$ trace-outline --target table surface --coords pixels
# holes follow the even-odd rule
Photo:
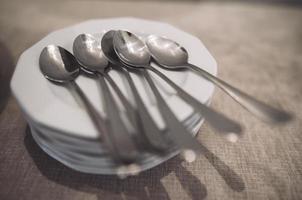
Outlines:
[[[210,2],[189,3],[179,2],[128,2],[122,1],[113,3],[96,1],[34,1],[8,1],[1,2],[0,11],[0,113],[0,199],[6,200],[25,199],[31,200],[40,199],[83,199],[87,200],[98,199],[226,199],[302,199],[302,194],[302,111],[302,7],[295,5]],[[262,123],[250,115],[219,90],[215,90],[212,107],[241,122],[245,128],[245,133],[237,143],[233,144],[228,142],[205,123],[199,131],[198,139],[202,144],[205,151],[198,157],[196,162],[189,164],[176,157],[157,167],[142,173],[138,176],[120,180],[115,177],[84,174],[71,170],[47,155],[36,145],[32,138],[26,122],[15,99],[9,94],[8,85],[11,74],[20,54],[51,31],[92,18],[106,18],[119,16],[132,16],[168,22],[200,38],[218,61],[220,77],[268,103],[290,111],[295,114],[295,120],[283,126],[275,127]]]

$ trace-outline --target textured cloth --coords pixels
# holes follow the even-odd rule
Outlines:
[[[171,199],[175,200],[198,199],[302,199],[302,138],[301,134],[302,126],[302,11],[301,7],[295,5],[238,3],[180,2],[133,2],[65,1],[9,1],[0,3],[0,56],[1,60],[0,79],[1,100],[0,127],[0,200],[26,199],[33,200],[68,199],[72,200],[117,199]],[[234,144],[228,142],[205,123],[200,130],[198,139],[204,146],[204,151],[195,162],[190,164],[182,162],[180,158],[176,157],[157,167],[142,173],[138,176],[122,180],[112,176],[89,175],[73,171],[47,155],[35,144],[19,107],[13,97],[6,98],[8,82],[9,77],[20,54],[51,31],[92,18],[106,18],[120,16],[132,16],[168,22],[200,38],[218,61],[218,75],[232,84],[264,101],[295,113],[295,120],[284,126],[273,127],[261,122],[242,109],[227,96],[217,89],[213,98],[212,107],[241,122],[245,128],[245,132],[240,140]]]

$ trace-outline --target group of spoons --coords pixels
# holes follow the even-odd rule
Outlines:
[[[192,70],[220,88],[251,113],[264,121],[276,123],[286,122],[291,118],[290,114],[270,106],[257,100],[202,69],[188,62],[188,54],[185,48],[170,39],[154,35],[148,36],[144,41],[134,34],[127,31],[117,30],[112,30],[105,33],[102,38],[87,34],[82,34],[75,38],[73,45],[73,54],[62,47],[54,45],[49,45],[42,50],[39,61],[41,73],[49,80],[72,89],[79,96],[97,131],[102,144],[107,148],[112,159],[123,169],[125,174],[135,174],[141,168],[135,164],[142,151],[163,155],[176,149],[180,149],[186,161],[195,161],[196,153],[202,151],[201,146],[186,127],[179,121],[164,99],[150,76],[150,72],[154,73],[170,85],[184,101],[190,105],[205,118],[213,128],[220,132],[228,133],[231,140],[236,140],[242,130],[240,124],[203,104],[185,91],[165,75],[151,65],[151,62],[167,70]],[[148,111],[139,93],[130,73],[136,73],[144,77],[153,92],[159,109],[166,125],[167,134],[163,134],[162,130],[158,127]],[[106,116],[102,116],[94,107],[89,99],[75,81],[81,72],[99,80],[102,91]],[[110,69],[119,70],[126,78],[135,101],[135,106],[131,105],[115,82],[108,73]],[[108,83],[122,103],[127,115],[127,120],[121,116],[120,110],[110,89]],[[131,123],[131,127],[126,125]]]

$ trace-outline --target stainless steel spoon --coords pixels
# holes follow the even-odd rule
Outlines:
[[[110,58],[111,61],[115,63],[118,67],[124,69],[126,76],[127,76],[133,91],[137,94],[135,95],[138,100],[138,105],[143,107],[142,108],[141,110],[144,111],[140,113],[143,120],[141,121],[147,126],[144,126],[147,131],[150,126],[150,122],[153,122],[151,125],[154,127],[153,130],[158,130],[159,136],[158,134],[158,139],[165,141],[163,140],[163,135],[160,134],[160,131],[149,114],[140,98],[137,90],[130,76],[128,70],[127,72],[128,67],[121,63],[119,59],[114,50],[113,43],[113,39],[115,32],[116,31],[109,31],[103,36],[102,43],[102,47],[105,54],[107,53]],[[185,160],[191,162],[195,160],[196,156],[195,152],[196,150],[200,150],[199,144],[194,138],[192,143],[191,141],[189,145],[183,145],[183,143],[187,144],[186,140],[187,141],[190,140],[190,132],[189,134],[188,132],[189,136],[181,139],[185,140],[181,142],[183,148],[182,151]],[[170,149],[169,150],[174,152],[174,148],[171,148],[171,143],[169,143]],[[178,122],[177,126],[182,125]],[[187,130],[186,129],[182,127],[183,128],[185,132]],[[153,134],[155,133],[153,132],[149,132]],[[173,114],[172,118],[175,117]],[[168,127],[168,131],[170,131],[169,129]],[[104,48],[103,46],[104,43]]]
[[[196,157],[196,152],[201,152],[201,146],[197,139],[195,139],[182,123],[179,121],[173,112],[169,107],[160,93],[152,79],[147,70],[142,68],[143,69],[135,69],[141,72],[146,79],[152,91],[156,98],[157,104],[160,110],[165,122],[168,132],[169,136],[177,147],[180,148],[184,157],[188,161],[194,161]],[[116,39],[118,32],[115,33],[114,39],[114,47],[121,61],[124,61],[124,59],[128,59],[127,55],[122,54],[117,50],[117,46],[121,43],[115,43],[120,38]],[[124,63],[124,66],[128,67],[127,63]],[[128,51],[128,48],[123,50]],[[134,55],[132,59],[136,56]],[[132,67],[129,68],[132,69]]]
[[[221,132],[234,133],[240,134],[242,130],[240,125],[232,120],[208,107],[204,105],[190,95],[177,85],[166,76],[155,68],[150,65],[151,57],[149,52],[145,44],[138,37],[131,33],[126,31],[117,31],[114,37],[114,44],[115,50],[121,60],[129,66],[135,69],[145,69],[149,70],[153,72],[167,82],[172,87],[176,90],[179,96],[201,113],[208,122],[216,129]]]
[[[135,100],[137,107],[138,118],[142,128],[145,136],[153,148],[157,149],[159,151],[167,151],[170,145],[166,139],[162,132],[157,126],[153,119],[150,115],[141,98],[132,78],[127,70],[122,67],[124,67],[117,56],[114,50],[113,43],[113,37],[116,31],[108,31],[102,36],[101,46],[104,54],[110,62],[124,73],[127,79]]]
[[[173,112],[167,104],[155,85],[149,74],[149,73],[145,67],[136,68],[136,66],[146,66],[151,67],[149,64],[150,57],[148,52],[144,51],[145,46],[140,45],[140,41],[133,39],[128,40],[128,36],[132,37],[131,33],[121,31],[117,31],[114,36],[113,42],[115,51],[118,56],[123,63],[131,69],[135,68],[142,72],[155,96],[157,101],[157,103],[166,124],[168,130],[169,136],[172,140],[178,147],[182,149],[184,157],[187,160],[195,159],[196,155],[195,151],[196,152],[200,152],[202,150],[201,145],[190,133],[185,127],[177,118]],[[132,64],[135,67],[131,67]]]
[[[76,58],[79,62],[85,68],[85,72],[96,75],[98,78],[103,92],[105,108],[107,115],[109,125],[110,135],[112,140],[121,159],[125,161],[134,161],[138,157],[139,153],[135,143],[130,132],[126,126],[124,122],[118,109],[118,106],[113,97],[104,77],[108,78],[109,76],[105,71],[108,65],[108,61],[104,56],[102,52],[101,46],[96,41],[92,35],[86,34],[81,34],[74,40],[73,47],[73,51]]]
[[[99,137],[111,154],[115,161],[120,162],[120,157],[111,139],[106,121],[102,118],[98,112],[94,107],[78,85],[74,80],[79,75],[80,69],[80,65],[72,54],[65,49],[61,47],[53,45],[49,45],[43,49],[40,55],[39,61],[40,69],[44,76],[49,80],[55,83],[63,85],[71,88],[77,93],[81,100],[95,127],[100,135]]]
[[[156,61],[159,65],[167,69],[174,70],[189,69],[194,71],[198,73],[208,80],[215,84],[250,112],[259,118],[265,121],[270,122],[276,123],[288,121],[292,117],[288,113],[272,107],[266,104],[243,92],[220,79],[216,77],[204,70],[188,62],[188,54],[185,48],[176,42],[166,38],[154,35],[150,35],[146,40],[146,44],[152,56]]]

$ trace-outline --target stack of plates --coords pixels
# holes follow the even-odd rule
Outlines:
[[[98,134],[84,109],[67,88],[53,84],[44,78],[39,69],[39,56],[42,49],[49,44],[53,44],[61,46],[72,52],[72,44],[75,37],[83,33],[90,33],[100,38],[104,32],[113,29],[125,29],[135,33],[143,38],[150,33],[168,37],[176,41],[186,48],[190,56],[190,62],[199,65],[211,73],[216,74],[216,62],[201,42],[196,38],[184,32],[169,25],[157,22],[131,18],[112,19],[88,21],[77,25],[53,32],[23,53],[18,62],[11,84],[12,90],[29,124],[33,137],[39,146],[48,154],[69,167],[82,172],[100,174],[115,174],[118,168],[104,148],[98,138]],[[157,85],[168,104],[178,118],[192,133],[196,134],[202,123],[202,116],[195,112],[190,106],[180,99],[168,85],[154,75]],[[209,104],[214,89],[213,85],[195,74],[188,71],[176,72],[168,71],[157,68],[197,99],[204,103]],[[166,127],[147,84],[137,75],[131,74],[142,98],[151,115],[164,134]],[[106,115],[103,111],[101,96],[101,92],[98,86],[98,82],[88,77],[80,75],[76,81],[102,115]],[[163,156],[146,153],[142,153],[138,162],[142,171],[151,168],[165,161],[179,152],[175,151]],[[131,97],[126,80],[116,71],[110,71],[109,73],[125,95],[134,106],[134,101]]]

